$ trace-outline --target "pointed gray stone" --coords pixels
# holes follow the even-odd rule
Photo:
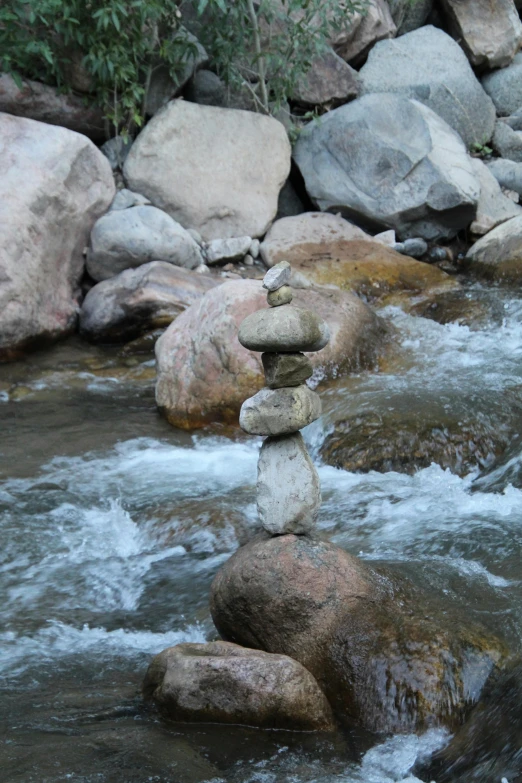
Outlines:
[[[320,481],[316,470],[309,455],[301,434],[294,434],[266,438],[261,449],[258,464],[257,491],[257,505],[259,517],[264,529],[272,535],[293,534],[305,534],[311,531],[317,518],[321,502]]]
[[[286,261],[281,261],[281,262],[272,267],[266,274],[263,280],[263,287],[269,291],[275,291],[288,283],[291,275],[291,265]]]
[[[329,342],[330,336],[327,324],[318,316],[314,312],[289,305],[259,310],[246,317],[241,324],[238,336],[239,342],[246,348],[253,351],[284,352],[312,352],[321,350]]]
[[[244,402],[241,408],[239,423],[242,429],[249,434],[260,435],[280,435],[296,432],[319,418],[321,414],[321,402],[320,397],[305,385],[289,388],[281,388],[273,390],[265,388]]]
[[[313,368],[309,359],[303,353],[262,353],[262,359],[265,375],[266,385],[272,389],[302,385],[313,373]]]

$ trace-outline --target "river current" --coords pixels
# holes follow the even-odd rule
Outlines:
[[[259,440],[215,428],[192,435],[176,431],[156,415],[153,392],[154,364],[151,356],[121,358],[116,349],[91,348],[75,339],[20,362],[0,367],[0,546],[0,767],[4,783],[204,783],[308,783],[415,783],[414,765],[447,742],[450,734],[440,728],[419,736],[374,737],[358,731],[327,739],[311,735],[231,727],[168,725],[142,705],[139,690],[150,656],[175,643],[216,638],[208,610],[209,585],[221,564],[256,531],[255,480]],[[304,433],[319,467],[324,499],[318,526],[330,540],[365,559],[387,563],[423,588],[435,604],[458,606],[506,639],[515,654],[521,647],[522,459],[520,402],[522,398],[522,297],[477,287],[468,290],[469,303],[481,304],[466,324],[436,322],[389,306],[383,313],[395,329],[393,350],[378,372],[367,372],[320,386],[326,413]],[[417,405],[502,424],[510,436],[504,456],[460,477],[434,464],[413,473],[352,473],[322,464],[319,449],[339,413]]]

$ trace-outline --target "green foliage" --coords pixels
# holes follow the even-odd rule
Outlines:
[[[9,0],[7,5],[0,4],[0,69],[11,73],[20,84],[22,75],[69,90],[80,77],[86,83],[91,99],[104,109],[107,117],[118,130],[128,131],[143,122],[142,105],[152,70],[159,58],[166,63],[174,77],[191,45],[183,36],[175,35],[179,27],[180,12],[176,0]]]
[[[487,158],[493,154],[493,149],[485,144],[476,142],[471,145],[470,151],[473,157],[483,158]]]
[[[306,74],[315,59],[326,47],[333,34],[350,29],[355,13],[366,13],[369,0],[260,0],[255,4],[250,0],[197,0],[199,13],[205,12],[205,20],[200,37],[211,57],[215,68],[231,89],[247,91],[258,109],[265,112],[278,108],[293,94],[297,84]]]

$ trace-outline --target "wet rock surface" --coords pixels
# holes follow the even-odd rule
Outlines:
[[[182,644],[166,649],[154,658],[149,667],[143,686],[144,698],[153,699],[164,716],[176,721],[191,721],[211,723],[240,724],[260,727],[312,731],[328,731],[334,728],[333,717],[328,703],[314,678],[302,665],[288,657],[245,648],[221,641],[204,644]]]
[[[449,620],[419,615],[416,601],[407,582],[403,584],[375,571],[337,547],[310,538],[288,535],[267,539],[259,538],[239,550],[216,576],[211,590],[211,613],[221,636],[229,641],[288,655],[301,662],[316,678],[339,718],[347,722],[355,721],[374,731],[404,731],[437,725],[454,726],[460,722],[471,704],[477,701],[484,683],[506,653],[503,643],[472,627],[447,626]]]

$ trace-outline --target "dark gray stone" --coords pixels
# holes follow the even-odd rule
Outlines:
[[[496,124],[493,139],[493,144],[495,148],[503,158],[517,162],[522,162],[522,131],[515,131],[500,119]]]
[[[188,84],[185,93],[185,98],[189,101],[203,105],[218,106],[224,106],[226,102],[226,86],[216,74],[206,69],[202,69],[195,74]]]

